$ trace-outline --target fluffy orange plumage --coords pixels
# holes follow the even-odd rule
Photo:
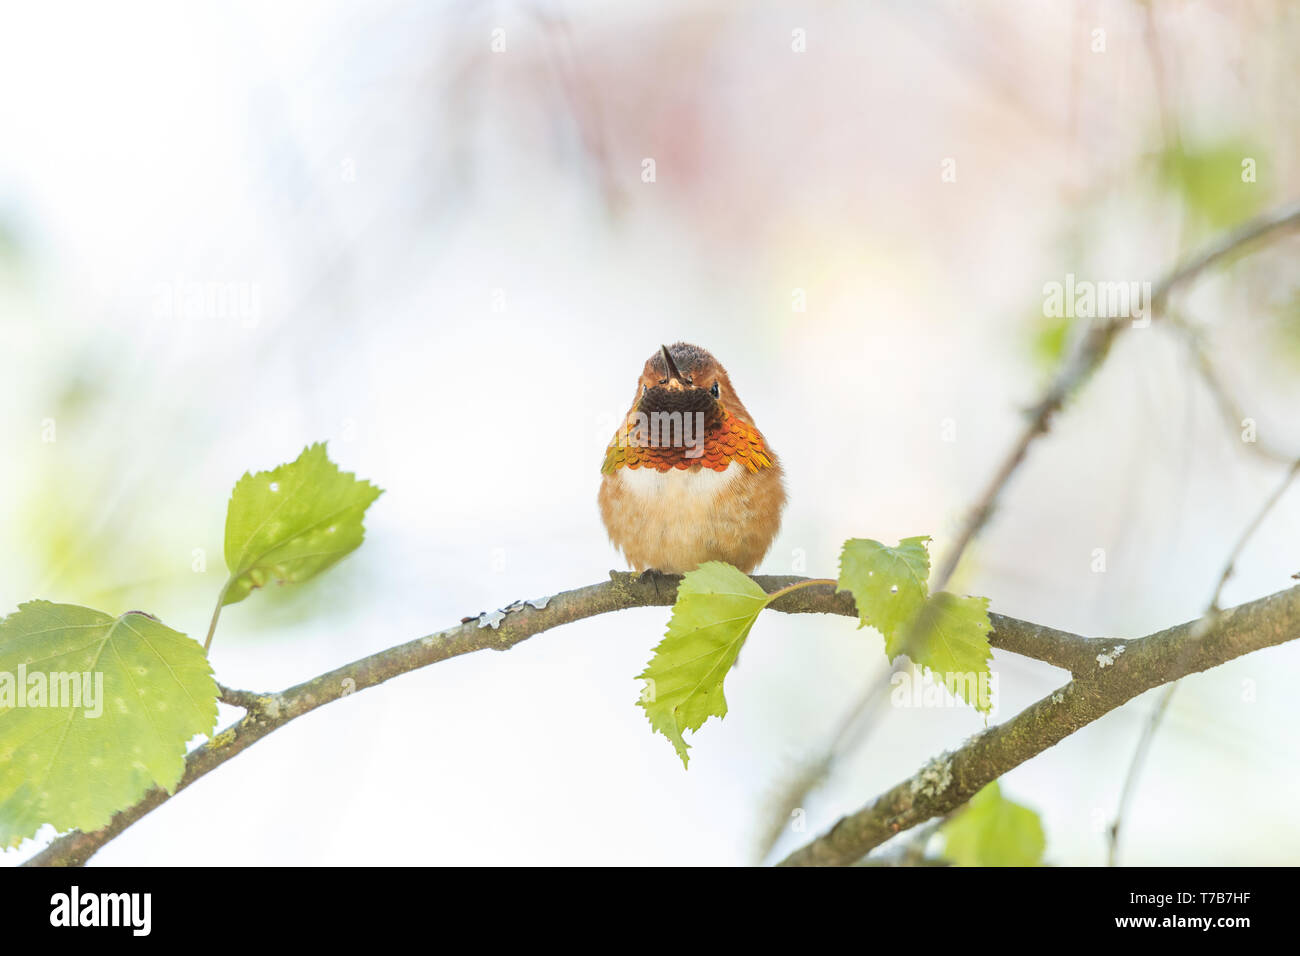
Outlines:
[[[598,501],[609,537],[636,570],[684,573],[709,560],[727,561],[746,573],[753,570],[768,550],[778,530],[785,497],[780,464],[736,394],[725,369],[709,352],[696,346],[680,343],[661,349],[645,363],[631,409],[607,449]]]

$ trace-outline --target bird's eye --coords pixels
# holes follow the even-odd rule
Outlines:
[[[720,386],[719,382],[715,381],[712,385],[710,389],[710,393],[716,400],[720,395]]]
[[[648,392],[648,386],[643,384],[643,398]]]

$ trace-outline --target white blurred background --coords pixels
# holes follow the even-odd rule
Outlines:
[[[224,507],[235,480],[327,439],[333,459],[387,490],[367,516],[367,543],[334,570],[300,589],[261,593],[223,614],[211,658],[226,685],[270,691],[488,609],[600,580],[620,563],[595,509],[600,459],[644,360],[663,342],[690,340],[717,354],[787,470],[790,499],[783,530],[760,571],[832,576],[843,539],[931,534],[940,552],[991,475],[1059,354],[1065,327],[1043,315],[1043,284],[1076,276],[1151,282],[1185,253],[1254,214],[1300,195],[1299,8],[1288,3],[690,3],[6,4],[0,53],[0,610],[37,597],[119,612],[138,607],[200,637],[221,582]],[[505,654],[477,653],[409,675],[296,720],[142,820],[93,858],[99,864],[749,864],[781,790],[886,665],[879,637],[842,618],[763,616],[726,688],[731,713],[696,734],[689,773],[636,707],[638,674],[667,623],[667,609],[637,609],[550,631]],[[1226,424],[1178,332],[1159,323],[1127,334],[1019,472],[957,581],[997,611],[1096,636],[1133,637],[1201,615],[1235,539],[1283,474]],[[1293,863],[1300,859],[1294,643],[1189,679],[1174,699],[1125,824],[1124,863]],[[1266,443],[1300,456],[1300,311],[1294,237],[1208,275],[1174,305],[1203,330],[1216,370]],[[1050,862],[1099,865],[1129,759],[1154,698],[1147,694],[1009,774],[1002,792],[1044,815]],[[898,710],[806,801],[808,832],[784,834],[778,850],[792,849],[985,725],[971,709]],[[1243,555],[1225,605],[1284,589],[1300,566],[1300,489],[1285,498]],[[998,652],[999,721],[1051,691],[1065,673]],[[0,858],[15,865],[49,841],[49,832]]]

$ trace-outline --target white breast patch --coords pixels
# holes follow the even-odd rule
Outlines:
[[[705,467],[683,470],[674,469],[664,472],[645,467],[618,469],[625,489],[646,506],[686,514],[712,505],[714,499],[745,470],[743,465],[734,460],[721,472]]]

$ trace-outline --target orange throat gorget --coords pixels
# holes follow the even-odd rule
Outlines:
[[[725,471],[733,461],[739,462],[751,473],[772,465],[761,434],[755,427],[732,416],[723,407],[717,416],[704,424],[702,435],[692,434],[688,426],[684,432],[679,421],[676,431],[666,426],[661,429],[647,428],[645,417],[632,412],[607,448],[601,474],[612,474],[620,468],[648,468],[662,472],[687,469],[698,465],[719,472]]]

